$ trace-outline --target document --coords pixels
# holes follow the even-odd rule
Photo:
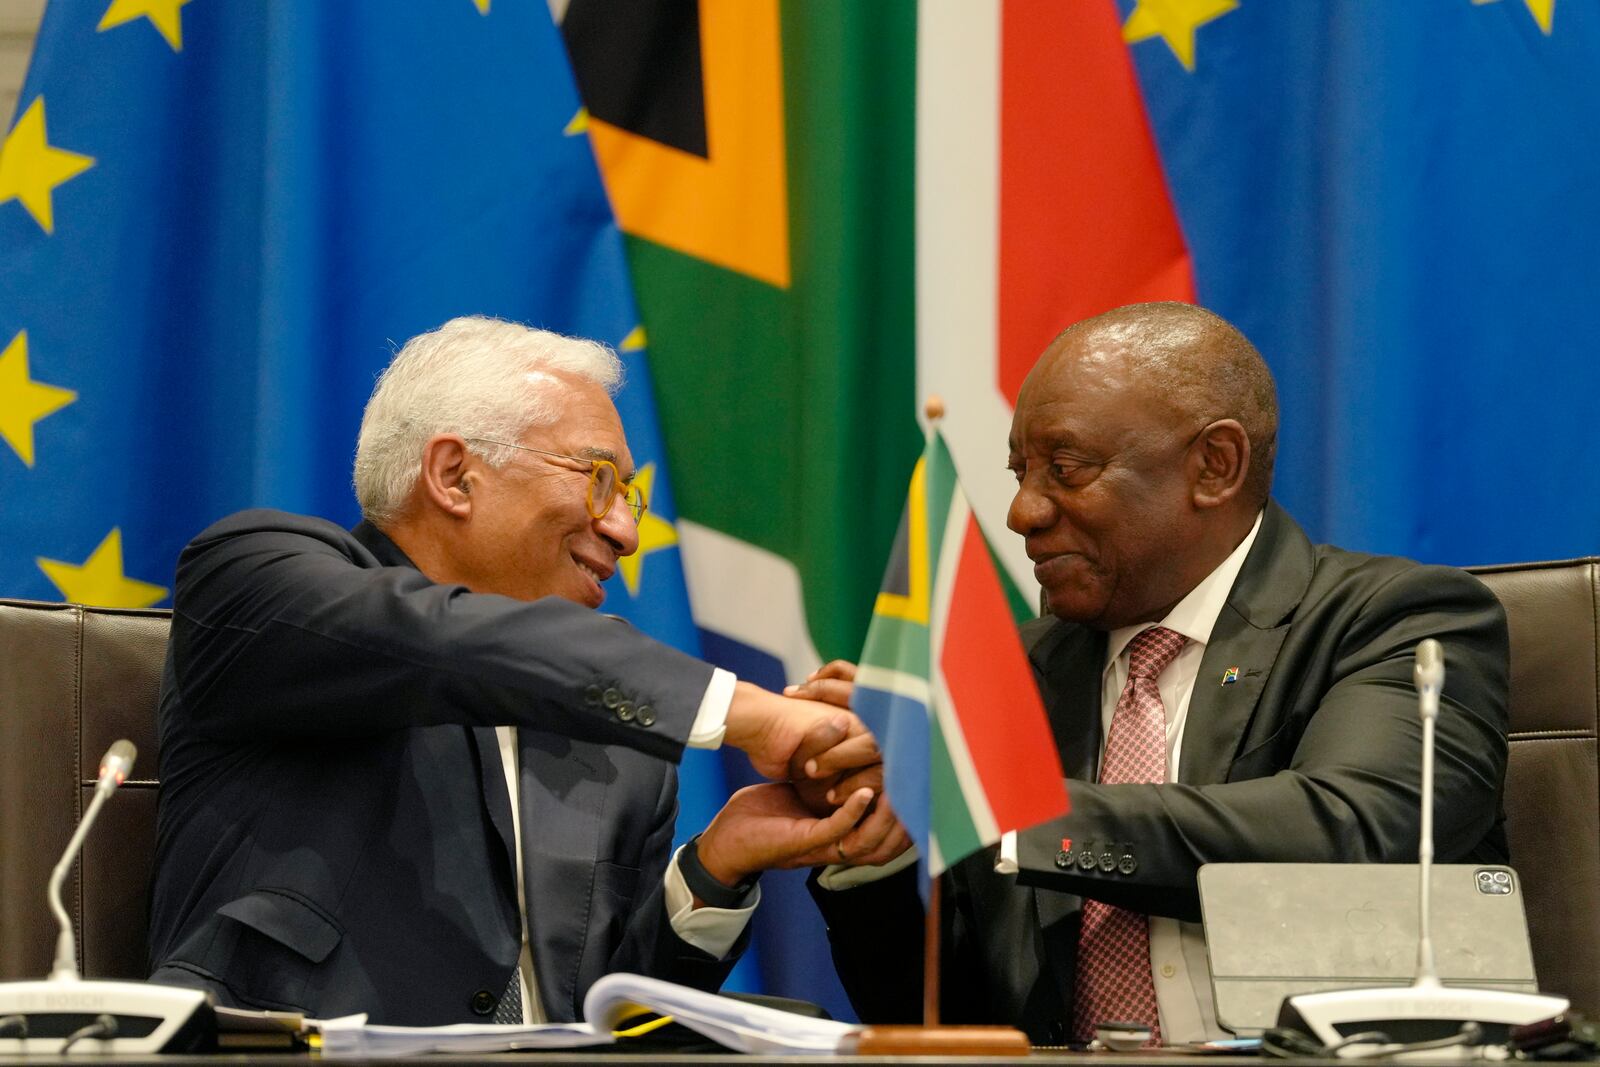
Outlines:
[[[731,1050],[747,1053],[778,1054],[830,1054],[847,1050],[861,1028],[854,1024],[810,1018],[639,975],[617,972],[597,980],[585,997],[583,1022],[527,1025],[461,1024],[439,1027],[369,1025],[364,1014],[317,1022],[323,1057],[379,1057],[441,1053],[473,1053],[584,1047],[615,1043],[615,1032],[643,1013],[662,1014]]]

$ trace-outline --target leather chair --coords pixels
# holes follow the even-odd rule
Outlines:
[[[46,903],[46,883],[92,795],[100,759],[114,740],[127,737],[139,748],[131,779],[106,804],[63,891],[63,901],[75,927],[80,971],[90,978],[146,978],[148,889],[154,846],[157,787],[155,713],[171,613],[106,609],[67,604],[0,600],[0,980],[44,978],[51,968],[58,927]]]
[[[1600,718],[1600,557],[1575,560],[1469,568],[1500,598],[1508,614],[1511,644],[1510,757],[1504,795],[1512,862],[1520,877],[1540,990],[1567,996],[1575,1008],[1592,1018],[1600,1014],[1600,774],[1597,770],[1597,722]]]

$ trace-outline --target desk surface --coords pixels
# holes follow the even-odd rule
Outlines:
[[[982,1063],[1029,1064],[1069,1060],[1074,1067],[1174,1067],[1178,1064],[1193,1064],[1199,1067],[1258,1067],[1279,1061],[1259,1056],[1197,1055],[1178,1052],[1087,1053],[1051,1050],[1036,1051],[1032,1056],[1001,1059],[930,1057],[800,1056],[742,1056],[735,1054],[664,1055],[659,1053],[588,1052],[560,1050],[540,1053],[497,1053],[489,1055],[434,1055],[377,1060],[338,1058],[328,1061],[351,1067],[405,1064],[487,1064],[493,1067],[509,1067],[514,1064],[536,1064],[542,1067],[601,1067],[606,1064],[637,1067],[642,1064],[691,1065],[785,1067],[820,1064],[859,1067],[882,1064],[937,1064],[970,1065]],[[180,1055],[115,1058],[118,1064],[146,1064],[152,1067],[239,1067],[246,1064],[273,1067],[306,1067],[309,1059],[323,1059],[306,1053],[233,1053],[213,1055]],[[71,1055],[64,1059],[58,1056],[0,1057],[0,1067],[37,1067],[38,1063],[93,1063],[96,1055]],[[1305,1059],[1292,1061],[1301,1067],[1349,1067],[1351,1060]],[[1405,1063],[1422,1067],[1458,1067],[1462,1060],[1442,1058],[1435,1060],[1406,1059]]]

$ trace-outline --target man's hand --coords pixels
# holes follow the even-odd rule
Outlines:
[[[828,703],[841,708],[849,709],[857,666],[849,661],[833,660],[810,673],[804,683],[789,686],[784,689],[785,696]]]
[[[819,817],[827,816],[856,789],[865,787],[880,795],[883,789],[882,756],[874,736],[869,731],[849,736],[833,720],[824,720],[807,732],[791,756],[788,767],[788,778],[802,801],[813,814]]]
[[[789,761],[804,738],[831,726],[831,736],[838,738],[833,744],[865,734],[865,728],[852,712],[828,707],[815,701],[794,699],[776,694],[745,682],[738,682],[726,719],[725,742],[746,752],[755,771],[770,779],[781,779],[787,776]]]
[[[828,818],[813,818],[787,783],[767,783],[744,788],[735,793],[700,837],[697,847],[700,862],[715,879],[730,886],[759,871],[818,866],[842,862],[882,864],[900,853],[909,843],[888,805],[880,803],[869,813],[874,795],[869,788],[854,790]]]

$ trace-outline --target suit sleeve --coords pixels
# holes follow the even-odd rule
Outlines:
[[[914,1024],[922,1022],[922,1000],[925,912],[917,887],[916,864],[890,876],[846,889],[829,891],[818,883],[819,868],[809,875],[806,885],[824,920],[835,970],[861,1022],[881,1024]]]
[[[1435,853],[1443,860],[1484,857],[1471,855],[1495,824],[1506,761],[1508,641],[1503,609],[1483,585],[1457,570],[1411,567],[1383,584],[1336,631],[1310,635],[1321,648],[1313,655],[1283,656],[1272,670],[1283,711],[1264,738],[1253,727],[1230,766],[1227,781],[1215,784],[1108,785],[1070,781],[1071,814],[1019,835],[1019,882],[1074,893],[1152,914],[1198,919],[1195,879],[1199,866],[1211,862],[1415,862],[1418,843],[1421,726],[1413,683],[1414,649],[1421,639],[1434,636],[1444,645],[1448,672],[1436,731]],[[1124,843],[1139,864],[1133,873],[1057,869],[1056,852],[1063,838]],[[1276,677],[1284,669],[1303,677]]]
[[[1038,916],[1032,907],[1032,891],[1018,889],[1009,878],[991,877],[996,852],[988,847],[960,861],[940,878],[940,1018],[948,1024],[988,1024],[1003,1021],[1023,1026],[1013,1007],[1039,992],[1047,996],[1053,987],[1039,981],[1038,964],[1044,958]],[[923,1020],[926,912],[918,887],[918,867],[912,866],[881,879],[842,890],[822,889],[815,870],[806,884],[826,924],[834,965],[852,1005],[862,1022],[878,1024],[921,1024]],[[1028,1015],[1046,1019],[1055,1013],[1055,1004]]]
[[[227,741],[353,737],[433,724],[513,725],[560,733],[573,739],[620,744],[671,760],[679,757],[713,668],[643,636],[626,623],[556,597],[527,602],[434,583],[410,567],[380,567],[360,559],[361,547],[335,526],[285,518],[278,524],[208,532],[189,546],[180,559],[165,699],[183,703],[188,726],[198,736]]]
[[[677,814],[677,778],[675,769],[667,774],[655,813],[654,825],[641,853],[650,859],[640,873],[641,893],[619,947],[613,955],[608,970],[638,973],[713,992],[718,990],[747,947],[751,936],[749,923],[724,958],[718,960],[681,938],[672,927],[665,903],[664,877],[673,852],[671,845]]]

